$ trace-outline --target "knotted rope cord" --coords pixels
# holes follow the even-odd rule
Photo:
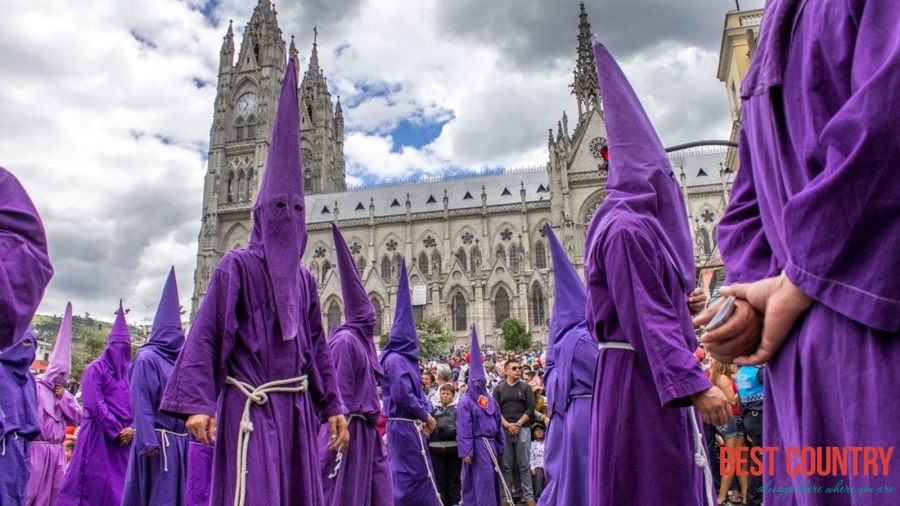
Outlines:
[[[440,504],[444,504],[443,503],[434,478],[425,448],[423,432],[424,423],[420,420],[416,420],[404,418],[393,418],[388,418],[389,421],[403,421],[413,423],[417,431],[421,449],[421,454],[425,463],[428,476]]]
[[[164,467],[164,472],[168,472],[168,466],[167,449],[170,445],[168,437],[169,434],[179,437],[186,437],[189,435],[186,433],[178,433],[158,428],[154,430],[159,433],[161,441],[161,446],[160,450],[163,455]]]
[[[478,439],[480,439],[484,442],[492,461],[495,471],[499,477],[502,486],[505,494],[505,498],[512,502],[512,495],[503,476],[498,460],[495,454],[488,438],[482,437]]]
[[[234,506],[244,506],[246,491],[246,472],[248,447],[250,434],[254,428],[250,416],[250,408],[252,404],[263,405],[268,403],[268,393],[282,392],[289,393],[306,392],[308,387],[308,379],[307,374],[294,378],[269,382],[255,388],[251,385],[231,377],[227,377],[226,383],[236,387],[247,397],[241,420],[238,438],[237,471]],[[283,386],[300,382],[299,386],[289,387]]]
[[[5,456],[6,454],[6,440],[8,437],[8,435],[2,439],[2,453],[0,453],[0,456]],[[12,435],[17,441],[19,435],[15,432],[13,432]]]
[[[692,437],[695,449],[694,456],[694,464],[698,467],[702,468],[704,477],[704,485],[706,489],[705,495],[709,506],[713,506],[717,504],[712,494],[713,489],[711,473],[708,461],[706,457],[703,443],[704,438],[696,420],[696,414],[693,406],[688,406],[688,412],[692,428]],[[634,351],[633,347],[629,344],[625,342],[621,342],[605,341],[598,344],[599,350],[608,349],[617,349]]]
[[[328,475],[328,479],[332,479],[336,477],[341,466],[342,457],[344,452],[339,450],[336,455],[335,460],[335,465],[332,473]],[[354,418],[358,418],[364,420],[366,419],[363,415],[356,413],[350,413],[347,420],[348,426],[348,431],[350,423]]]

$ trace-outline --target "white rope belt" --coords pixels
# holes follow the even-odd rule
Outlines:
[[[592,398],[592,394],[582,394],[580,395],[570,396],[569,399],[571,400],[584,398],[588,398],[588,399]]]
[[[62,442],[56,443],[48,441],[36,441],[38,440],[30,442],[30,444],[52,445],[60,445],[64,444]]]
[[[335,465],[331,474],[327,478],[332,479],[336,477],[341,466],[342,458],[344,452],[339,450],[336,455],[335,460]],[[351,421],[356,418],[366,421],[366,419],[363,415],[356,413],[350,413],[347,418],[348,430]]]
[[[6,441],[8,437],[8,435],[2,439],[2,453],[0,453],[0,456],[5,456],[6,454]],[[19,440],[18,433],[14,432],[10,434],[12,435],[14,439]]]
[[[398,418],[390,417],[387,421],[401,421],[413,423],[418,434],[418,438],[420,443],[421,453],[427,472],[428,477],[431,483],[440,504],[444,504],[441,500],[441,496],[438,490],[428,459],[427,453],[425,447],[423,432],[424,422],[416,419]]]
[[[154,430],[160,434],[161,446],[160,450],[162,454],[164,463],[164,472],[168,472],[168,466],[167,449],[170,445],[168,436],[170,435],[178,437],[186,437],[189,435],[186,433],[178,433],[158,428]]]
[[[503,488],[505,494],[505,498],[512,502],[512,495],[504,478],[501,470],[500,465],[491,445],[489,439],[485,437],[480,438],[484,442],[494,466],[494,469],[500,479],[500,482]]]
[[[705,454],[704,441],[704,437],[696,421],[696,414],[693,406],[688,406],[688,411],[693,433],[692,437],[695,449],[694,460],[695,465],[703,469],[705,492],[707,503],[711,506],[716,504],[712,494],[713,489],[711,472],[707,458]],[[633,347],[626,342],[603,341],[598,344],[599,350],[608,349],[617,349],[634,351]]]
[[[231,377],[227,377],[226,383],[238,388],[247,398],[243,412],[238,436],[237,469],[236,485],[234,502],[234,506],[245,506],[247,454],[250,434],[254,428],[250,416],[250,408],[252,404],[263,405],[268,402],[268,394],[278,392],[289,393],[306,392],[308,387],[308,378],[305,374],[295,378],[269,382],[255,388],[251,385]],[[299,385],[290,387],[284,385],[299,383]]]

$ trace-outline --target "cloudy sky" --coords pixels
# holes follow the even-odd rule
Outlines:
[[[0,18],[0,164],[18,175],[35,202],[46,224],[55,274],[39,311],[43,314],[61,313],[69,299],[77,312],[111,320],[118,298],[124,298],[133,322],[151,321],[169,265],[175,265],[183,305],[189,309],[219,52],[230,18],[234,20],[238,44],[257,0],[6,0]],[[351,184],[463,170],[540,165],[547,162],[546,138],[565,110],[572,119],[577,113],[569,88],[574,63],[579,10],[577,0],[283,0],[275,5],[285,38],[295,35],[305,69],[311,47],[313,26],[318,26],[320,62],[334,95],[341,95],[347,125],[345,152]],[[725,89],[715,76],[724,17],[735,0],[595,0],[585,5],[593,30],[623,64],[666,145],[708,138],[727,138],[730,128]],[[762,7],[764,0],[740,0],[742,10]]]

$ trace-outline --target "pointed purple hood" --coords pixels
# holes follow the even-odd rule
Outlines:
[[[683,197],[677,182],[670,175],[672,168],[664,149],[637,96],[617,63],[605,47],[592,36],[597,71],[605,117],[609,152],[609,174],[606,186],[608,195],[592,219],[587,235],[593,238],[620,215],[640,216],[655,233],[680,277],[686,292],[694,287],[694,267],[693,250]]]
[[[126,321],[122,302],[120,299],[120,304],[116,319],[108,337],[107,343],[107,347],[98,359],[116,379],[120,379],[125,376],[129,365],[131,361],[131,340],[130,335]]]
[[[416,330],[409,288],[405,258],[401,264],[395,308],[395,315],[393,324],[389,334],[388,342],[382,350],[382,365],[385,356],[389,353],[394,352],[402,355],[414,362],[418,362],[419,356],[419,343]]]
[[[64,315],[50,359],[48,367],[46,371],[41,377],[39,381],[45,382],[50,385],[60,384],[65,386],[71,371],[71,349],[72,317],[73,311],[71,301],[67,305]]]
[[[306,212],[304,190],[297,91],[297,75],[294,58],[291,58],[286,70],[277,109],[268,157],[259,192],[253,210],[253,227],[247,249],[264,260],[274,291],[275,307],[284,340],[291,340],[297,337],[300,313],[300,261],[306,246],[308,236],[305,221]]]
[[[0,352],[0,440],[6,439],[8,434],[15,433],[29,441],[37,437],[40,431],[38,423],[36,389],[33,376],[29,369],[35,358],[36,341],[31,327],[27,325],[13,344]],[[11,473],[5,467],[2,473]]]
[[[549,331],[547,356],[552,362],[554,344],[571,328],[585,321],[587,295],[585,287],[549,224],[545,228],[551,255],[555,287],[555,294]]]
[[[154,350],[167,359],[170,363],[174,363],[185,341],[185,337],[181,320],[180,305],[174,268],[172,267],[168,276],[153,323],[151,334],[147,343],[139,349],[139,354],[148,350]]]
[[[471,340],[469,364],[469,370],[466,383],[467,389],[465,395],[470,397],[478,405],[478,398],[482,396],[489,398],[490,396],[487,390],[485,372],[481,354],[481,349],[475,326],[473,323],[471,334]],[[487,406],[482,408],[489,414],[493,415],[498,406],[495,402],[490,402],[492,399],[488,399]]]
[[[45,232],[39,215],[24,188],[10,172],[0,166],[0,350],[17,342],[30,324],[53,272],[49,257]]]
[[[336,224],[332,224],[334,242],[335,246],[342,293],[344,303],[345,323],[339,327],[338,331],[345,330],[352,331],[364,344],[370,364],[374,369],[378,377],[382,376],[383,372],[379,362],[374,339],[374,332],[377,323],[375,309],[368,295],[360,278],[354,261],[346,242]]]

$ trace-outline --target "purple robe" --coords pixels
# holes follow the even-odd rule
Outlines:
[[[350,436],[349,448],[342,453],[337,473],[337,452],[326,449],[331,437],[329,424],[322,425],[319,435],[323,489],[327,505],[392,506],[393,502],[390,472],[386,448],[376,426],[382,413],[376,386],[384,375],[374,346],[374,332],[377,321],[374,308],[358,275],[354,260],[340,231],[333,224],[333,233],[345,312],[345,323],[339,327],[332,321],[332,334],[327,342],[333,359],[341,395],[349,414],[348,420]]]
[[[434,473],[427,441],[412,421],[428,422],[432,407],[421,386],[421,374],[418,368],[419,347],[413,317],[405,260],[401,264],[394,323],[390,331],[388,344],[382,350],[381,363],[384,374],[382,388],[384,413],[388,419],[387,426],[388,452],[393,483],[394,504],[408,506],[439,506],[440,502],[433,478]]]
[[[16,178],[4,168],[0,167],[0,351],[18,341],[29,326],[53,272],[49,259],[46,236],[40,217],[25,190]]]
[[[69,302],[60,328],[47,371],[37,381],[37,399],[40,434],[30,447],[32,472],[28,482],[28,506],[55,506],[63,480],[66,468],[65,439],[67,426],[79,426],[83,418],[83,411],[71,393],[64,389],[62,398],[57,398],[54,392],[56,385],[66,386],[71,366],[70,354],[72,317],[72,306]]]
[[[185,506],[208,506],[210,502],[214,448],[204,445],[191,436],[188,449],[185,494]]]
[[[38,424],[35,380],[29,369],[35,357],[36,340],[30,327],[26,327],[19,340],[12,345],[0,351],[0,506],[23,506],[26,500],[26,487],[31,470],[29,442],[35,439],[41,430]]]
[[[591,505],[653,504],[663,498],[671,504],[698,505],[713,501],[711,478],[703,465],[707,461],[699,429],[703,423],[691,407],[690,395],[712,388],[693,355],[697,343],[686,299],[694,284],[693,252],[682,195],[677,184],[670,176],[671,166],[661,144],[631,86],[608,51],[597,42],[594,47],[600,89],[603,94],[610,160],[607,196],[593,218],[587,232],[584,267],[588,294],[586,319],[589,332],[601,343],[614,342],[634,349],[604,349],[600,351],[591,411]]]
[[[130,445],[119,445],[116,439],[123,429],[131,427],[133,422],[131,408],[127,370],[131,357],[130,339],[121,302],[116,321],[109,336],[106,350],[86,368],[82,378],[82,399],[85,415],[57,502],[57,506],[69,506],[118,505],[121,501],[130,450]]]
[[[505,450],[505,440],[501,418],[501,412],[498,403],[486,390],[484,370],[476,332],[473,324],[470,367],[467,392],[460,398],[457,408],[457,431],[458,451],[460,458],[472,457],[472,464],[462,463],[462,505],[499,506],[501,499],[501,476],[496,470],[499,466],[501,456]],[[479,404],[479,400],[484,404],[484,408]]]
[[[765,368],[764,445],[784,448],[866,446],[900,449],[900,431],[896,430],[896,407],[900,405],[900,389],[895,388],[900,352],[900,225],[900,189],[895,172],[900,149],[895,125],[900,114],[897,28],[900,24],[900,3],[891,1],[803,2],[769,0],[764,16],[758,48],[741,90],[744,99],[739,168],[729,205],[718,228],[718,240],[728,272],[727,283],[752,282],[783,273],[814,300],[809,310],[797,320],[792,332]],[[784,504],[887,504],[900,488],[900,474],[892,460],[888,476],[848,472],[849,476],[788,476],[785,464],[775,466],[771,487],[831,485],[839,479],[851,487],[894,487],[894,494],[868,493],[854,500],[851,495],[789,494]],[[775,501],[776,494],[766,494],[766,502]]]

